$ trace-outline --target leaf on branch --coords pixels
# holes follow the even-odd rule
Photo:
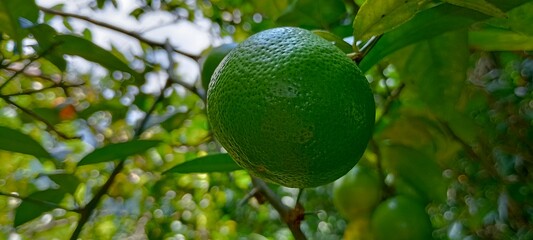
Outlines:
[[[60,174],[56,174],[46,175],[54,182],[59,185],[59,189],[57,189],[61,191],[64,193],[74,194],[80,182],[80,181],[75,175],[71,174],[62,173]]]
[[[484,0],[442,0],[445,2],[455,5],[475,10],[490,16],[505,18],[506,14],[499,8],[492,4]]]
[[[382,0],[380,1],[366,1],[359,10],[353,22],[354,34],[354,38],[357,40],[367,40],[373,36],[379,35],[389,31],[406,22],[410,19],[418,12],[420,7],[425,3],[425,0]]]
[[[447,185],[442,175],[442,170],[438,165],[434,159],[424,153],[412,148],[400,145],[392,145],[384,148],[384,154],[383,156],[392,171],[403,180],[413,187],[419,192],[423,194],[426,200],[444,202],[446,201],[446,193]]]
[[[449,32],[435,38],[420,42],[402,50],[396,54],[391,56],[391,60],[397,68],[399,74],[409,87],[406,90],[416,98],[423,102],[429,111],[443,119],[448,120],[458,114],[458,104],[465,82],[467,74],[469,50],[468,47],[468,39],[466,29],[453,32]]]
[[[228,154],[214,154],[197,158],[183,163],[173,167],[162,174],[173,173],[199,173],[222,172],[230,172],[238,170],[242,170],[242,168],[238,165],[235,162]]]
[[[376,63],[386,56],[400,49],[409,45],[423,40],[432,38],[447,32],[460,29],[464,29],[476,22],[487,20],[489,16],[474,10],[457,6],[450,4],[442,4],[420,12],[409,21],[399,26],[395,29],[383,35],[379,40],[359,64],[360,69],[364,72],[368,71]],[[493,3],[503,11],[507,11],[528,2],[528,0],[517,0],[510,2],[503,2]]]
[[[139,154],[151,148],[156,146],[162,142],[158,140],[132,140],[132,141],[113,144],[107,145],[101,148],[95,150],[84,157],[78,164],[78,166],[112,161],[118,159],[122,159],[132,155]]]
[[[43,53],[42,52],[50,50],[54,47],[54,40],[58,33],[50,26],[46,24],[36,24],[38,25],[28,26],[28,29],[33,36],[37,41],[38,45],[33,47],[39,52]],[[48,60],[57,67],[60,71],[65,71],[67,63],[62,54],[57,52],[51,51],[43,57]]]
[[[52,158],[49,152],[44,149],[38,142],[31,137],[16,130],[6,127],[0,126],[0,149],[15,152],[32,155],[38,158]]]
[[[56,208],[52,205],[58,205],[64,197],[64,192],[58,189],[49,189],[42,191],[33,193],[29,195],[26,199],[32,199],[30,200],[23,200],[21,204],[17,208],[15,212],[14,227],[17,227],[33,219],[38,217],[42,214]]]
[[[33,0],[20,0],[14,1],[8,0],[0,1],[0,31],[5,33],[15,40],[16,46],[16,51],[21,52],[22,46],[22,39],[26,37],[27,33],[28,33],[26,29],[22,28],[19,21],[21,19],[26,19],[32,22],[36,22],[39,15],[39,11],[37,6]]]
[[[297,26],[309,29],[315,28],[326,29],[331,29],[340,23],[346,11],[346,7],[342,1],[316,0],[295,0],[287,7],[285,11],[276,21],[279,25]]]
[[[139,73],[132,69],[124,62],[110,52],[93,43],[85,38],[73,35],[59,35],[54,39],[60,43],[56,48],[58,53],[70,55],[75,55],[83,58],[89,61],[97,63],[110,70],[117,70],[129,73],[137,79],[141,79],[141,75]]]
[[[496,28],[491,28],[489,29],[477,30],[469,32],[469,43],[473,48],[485,51],[533,51],[533,36],[526,35],[507,30]]]

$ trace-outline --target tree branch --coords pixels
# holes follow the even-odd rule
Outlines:
[[[173,70],[174,70],[175,62],[172,56],[172,48],[170,44],[169,39],[167,39],[164,45],[164,49],[166,50],[169,63],[169,65],[167,69],[167,73],[171,82],[175,83],[182,86],[186,89],[188,90],[199,97],[205,104],[206,98],[206,96],[200,93],[197,88],[193,85],[188,84],[184,82],[176,76]]]
[[[304,233],[301,231],[300,226],[301,221],[304,219],[305,213],[303,208],[301,204],[297,203],[295,208],[290,208],[282,203],[280,199],[268,186],[264,181],[256,177],[252,176],[252,182],[258,193],[265,197],[265,198],[274,208],[280,215],[282,219],[287,225],[296,240],[303,240],[307,239]]]
[[[438,119],[438,121],[443,127],[445,132],[452,137],[453,140],[460,144],[470,158],[477,161],[482,164],[484,168],[488,171],[491,176],[505,183],[505,179],[502,178],[494,167],[494,166],[489,163],[476,153],[470,144],[469,144],[455,133],[455,131],[451,128],[449,124],[442,120]]]
[[[140,41],[152,46],[156,46],[161,48],[165,48],[165,43],[162,43],[148,39],[136,32],[125,29],[108,23],[95,20],[89,17],[77,14],[72,13],[68,13],[40,6],[39,7],[40,10],[46,13],[65,17],[69,17],[74,18],[88,22],[98,26],[113,30],[129,36],[134,38]],[[196,61],[201,57],[196,55],[195,55],[181,51],[173,47],[173,51],[177,53],[192,59]]]
[[[393,102],[397,99],[398,99],[405,86],[405,85],[403,82],[399,87],[392,91],[390,94],[387,98],[385,104],[384,104],[382,113],[376,121],[375,124],[376,126],[380,124],[383,119],[388,113],[389,112]]]
[[[31,58],[30,58],[28,63],[23,66],[20,70],[14,72],[5,82],[0,85],[0,90],[1,90],[10,82],[17,76],[26,70],[33,62],[39,58],[39,56],[35,56]]]
[[[82,83],[78,84],[66,85],[60,84],[56,84],[49,86],[36,90],[23,91],[23,92],[8,94],[2,95],[2,97],[8,97],[25,95],[29,95],[41,92],[52,89],[57,88],[68,89],[66,88],[78,87],[82,86],[86,83]]]
[[[9,104],[14,106],[33,118],[44,123],[47,127],[49,129],[54,132],[59,136],[64,139],[75,139],[78,137],[70,137],[59,131],[49,122],[45,119],[34,112],[21,106],[10,99],[9,97],[0,95],[1,100],[2,99]]]
[[[363,47],[361,47],[360,51],[353,55],[352,58],[358,65],[368,53],[379,40],[380,39],[382,35],[378,35],[380,36],[375,36],[368,40]]]
[[[104,184],[98,191],[88,204],[82,209],[80,218],[76,227],[73,233],[70,238],[72,240],[77,240],[82,230],[84,225],[89,221],[90,217],[97,207],[99,202],[102,198],[108,191],[114,182],[114,180],[119,173],[123,170],[125,163],[126,159],[122,159],[115,168],[112,172],[107,180]],[[138,139],[141,135],[146,129],[146,126],[151,116],[155,110],[157,105],[164,99],[164,91],[171,86],[170,81],[167,80],[165,84],[162,88],[158,97],[147,112],[145,116],[141,121],[137,127],[134,134],[133,139]],[[172,66],[170,64],[169,68]]]

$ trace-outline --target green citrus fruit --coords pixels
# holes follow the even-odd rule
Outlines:
[[[387,240],[391,239],[400,240],[423,240],[432,239],[432,226],[424,206],[419,202],[408,197],[399,195],[383,202],[375,209],[371,219],[371,229],[376,240]]]
[[[366,79],[353,61],[331,43],[308,31],[298,28],[284,27],[267,30],[256,34],[240,44],[225,57],[215,71],[208,89],[207,100],[207,114],[215,136],[221,144],[238,164],[254,175],[285,186],[298,188],[313,187],[332,182],[348,172],[358,161],[365,149],[373,131],[375,108],[372,92]]]
[[[358,164],[344,176],[334,182],[333,189],[333,201],[334,205],[342,216],[350,220],[370,215],[372,211],[380,202],[382,194],[382,183],[377,173],[369,168]]]
[[[227,43],[214,48],[210,51],[207,56],[204,60],[202,64],[201,71],[201,78],[203,89],[207,90],[210,80],[216,68],[226,55],[233,49],[238,45],[235,43]]]

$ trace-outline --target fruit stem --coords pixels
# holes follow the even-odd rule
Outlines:
[[[300,202],[300,200],[303,194],[304,190],[304,188],[300,188],[297,196],[296,203],[299,204]]]
[[[358,65],[373,47],[378,42],[382,35],[378,35],[380,36],[375,36],[369,39],[356,55],[351,58],[354,60]]]

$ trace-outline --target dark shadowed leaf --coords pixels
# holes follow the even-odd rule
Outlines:
[[[484,0],[444,0],[444,2],[447,2],[451,4],[463,7],[472,9],[483,13],[487,15],[496,17],[505,18],[506,14],[500,9],[492,4]]]
[[[162,142],[158,140],[132,140],[132,141],[107,145],[101,148],[95,150],[84,157],[78,164],[78,166],[111,161],[118,159],[122,159],[132,155],[138,154],[143,152],[151,148],[156,146]]]
[[[488,19],[489,16],[474,10],[457,6],[450,4],[442,4],[435,7],[420,12],[409,21],[395,29],[383,35],[372,49],[364,58],[359,65],[360,69],[364,72],[368,71],[376,63],[386,56],[408,45],[427,39],[435,37],[449,31],[464,29],[476,22]],[[503,11],[507,11],[527,2],[527,0],[510,0],[506,1],[493,2],[494,5]]]
[[[382,1],[366,1],[359,10],[353,22],[354,34],[354,38],[358,40],[366,40],[375,35],[379,35],[389,31],[411,19],[418,11],[424,0],[384,0]]]
[[[66,60],[64,59],[62,54],[55,52],[53,48],[55,43],[54,40],[58,33],[50,26],[46,24],[36,24],[38,25],[29,26],[28,29],[38,43],[38,45],[33,47],[39,52],[42,53],[48,53],[43,56],[52,63],[62,71],[66,70]]]
[[[427,155],[415,149],[409,147],[398,145],[394,145],[384,148],[384,158],[393,173],[394,173],[425,196],[429,201],[436,201],[445,202],[446,198],[446,183],[442,175],[442,169],[437,165],[436,161]]]
[[[533,36],[530,36],[515,32],[507,30],[496,28],[486,29],[473,31],[469,32],[469,42],[472,47],[476,49],[487,51],[529,51],[533,50]]]
[[[80,181],[75,175],[63,173],[61,174],[57,174],[47,175],[50,179],[60,186],[59,190],[65,193],[73,194],[77,188],[80,182]]]
[[[32,200],[23,200],[19,207],[16,209],[14,223],[14,227],[17,227],[37,217],[38,217],[44,213],[55,209],[54,205],[58,205],[64,197],[64,192],[58,189],[48,189],[48,190],[37,192],[30,194],[27,198]]]
[[[467,35],[466,30],[462,31],[450,32],[429,40],[420,42],[404,49],[391,57],[391,61],[394,62],[402,79],[406,81],[407,85],[406,90],[425,103],[432,113],[446,120],[456,114],[456,106],[466,81],[469,52],[467,42]]]
[[[269,18],[274,19],[278,18],[283,12],[286,8],[288,5],[290,1],[288,0],[273,0],[269,1],[259,0],[252,0],[251,2],[253,5],[255,10],[259,11],[262,14]]]
[[[20,24],[20,19],[25,19],[31,22],[36,22],[39,15],[39,11],[36,4],[34,0],[19,0],[15,1],[7,0],[2,0],[0,3],[0,31],[5,33],[15,40],[17,49],[20,53],[21,47],[21,42],[23,38],[27,36],[27,30],[22,28]]]
[[[237,170],[242,170],[242,168],[238,165],[235,162],[228,154],[213,154],[187,161],[172,168],[164,172],[166,173],[199,173],[222,172],[229,172]]]
[[[341,1],[317,0],[297,0],[292,2],[292,4],[288,6],[283,14],[277,19],[277,23],[281,25],[285,25],[302,27],[308,29],[329,29],[339,24],[346,11],[345,4]]]
[[[29,136],[18,131],[10,128],[0,126],[0,149],[4,150],[32,155],[39,158],[52,158],[49,152],[44,149],[38,142]]]
[[[141,78],[141,75],[129,67],[126,63],[122,61],[117,57],[108,51],[95,44],[88,40],[84,38],[72,35],[58,35],[55,39],[59,44],[55,47],[55,51],[61,54],[74,55],[79,56],[89,61],[97,63],[110,70],[117,70],[125,72],[132,74],[136,78]]]

